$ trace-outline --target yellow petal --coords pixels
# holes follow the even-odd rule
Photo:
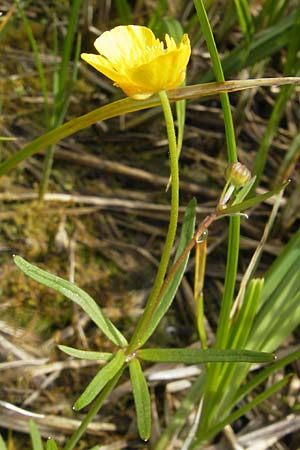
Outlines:
[[[175,88],[183,82],[185,77],[186,68],[190,55],[190,48],[189,41],[186,41],[186,44],[181,46],[177,49],[159,56],[148,63],[135,68],[128,72],[127,76],[135,85],[139,85],[140,89],[144,90],[145,93],[156,92],[160,90],[166,90]]]
[[[118,26],[111,30],[105,32],[95,41],[94,45],[98,52],[109,60],[115,66],[123,62],[127,65],[133,64],[138,55],[140,55],[142,49],[159,45],[159,40],[156,39],[153,33],[149,28],[142,26],[129,25],[127,26]]]
[[[93,54],[82,53],[81,56],[82,59],[109,78],[115,81],[115,77],[119,74],[117,72],[109,61],[102,56]]]
[[[166,43],[167,50],[176,50],[177,48],[177,46],[175,40],[167,34],[166,34],[164,38]]]
[[[104,33],[95,41],[95,46],[101,55],[82,54],[83,59],[109,78],[129,96],[136,98],[146,98],[159,91],[175,88],[183,82],[187,65],[191,51],[189,38],[185,33],[178,47],[173,38],[168,35],[165,38],[166,46],[155,37],[151,30],[146,27],[132,25],[128,26],[120,26]]]

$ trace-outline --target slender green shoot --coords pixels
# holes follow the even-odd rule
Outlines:
[[[165,243],[159,266],[153,287],[143,314],[138,324],[128,347],[128,352],[131,352],[140,347],[143,334],[146,333],[149,323],[157,307],[156,300],[164,280],[168,266],[175,238],[177,228],[179,204],[179,173],[177,147],[176,135],[172,111],[168,97],[165,91],[161,91],[159,94],[164,114],[166,125],[169,144],[170,165],[171,179],[171,208],[169,225]]]

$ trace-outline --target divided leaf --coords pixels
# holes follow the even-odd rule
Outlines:
[[[134,399],[136,411],[138,429],[140,437],[146,442],[150,437],[151,431],[151,403],[149,391],[145,377],[142,370],[140,362],[136,359],[132,359],[129,363],[130,376],[132,385]]]
[[[143,360],[155,362],[169,362],[176,363],[197,364],[211,362],[242,362],[253,363],[272,362],[275,358],[274,354],[270,353],[247,350],[221,349],[209,349],[205,350],[189,348],[164,348],[151,348],[147,349],[141,349],[137,351],[138,357]]]
[[[108,364],[101,368],[96,375],[92,380],[76,402],[75,401],[74,408],[75,410],[79,410],[91,403],[106,385],[121,369],[125,362],[125,356],[122,350],[118,350],[118,351]]]
[[[68,346],[60,345],[58,345],[58,348],[62,351],[70,356],[77,358],[92,360],[100,360],[107,361],[111,359],[112,355],[112,353],[105,352],[89,351],[82,350],[73,348]]]
[[[141,341],[142,346],[149,338],[170,306],[174,298],[181,281],[184,274],[189,257],[189,254],[183,262],[181,266],[169,284],[153,316],[150,324]],[[174,260],[175,263],[176,261],[193,236],[195,227],[196,213],[196,200],[192,199],[187,206],[183,221],[180,237],[176,254]]]
[[[127,340],[103,312],[91,296],[74,284],[39,268],[31,264],[21,257],[19,256],[14,256],[14,262],[26,275],[38,282],[60,293],[68,298],[81,307],[108,338],[116,345],[122,347],[127,345]]]

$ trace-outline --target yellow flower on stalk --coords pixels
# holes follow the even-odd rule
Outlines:
[[[149,28],[143,26],[129,25],[127,26],[118,26],[109,31],[105,32],[95,40],[94,46],[100,55],[83,53],[81,56],[84,60],[113,81],[115,85],[120,87],[127,95],[136,99],[144,99],[161,90],[167,90],[175,88],[184,81],[186,69],[191,53],[190,42],[187,34],[184,34],[178,47],[173,38],[165,34],[165,44],[158,39]]]

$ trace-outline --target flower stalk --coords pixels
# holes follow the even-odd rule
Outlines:
[[[144,333],[159,303],[157,299],[164,281],[170,258],[176,234],[178,220],[179,202],[179,174],[178,157],[176,136],[174,122],[170,103],[166,91],[160,91],[159,95],[164,115],[169,143],[170,168],[171,176],[171,208],[169,225],[165,243],[162,255],[157,273],[152,290],[148,299],[146,307],[133,336],[128,348],[128,352],[134,351],[143,344],[142,339]]]

